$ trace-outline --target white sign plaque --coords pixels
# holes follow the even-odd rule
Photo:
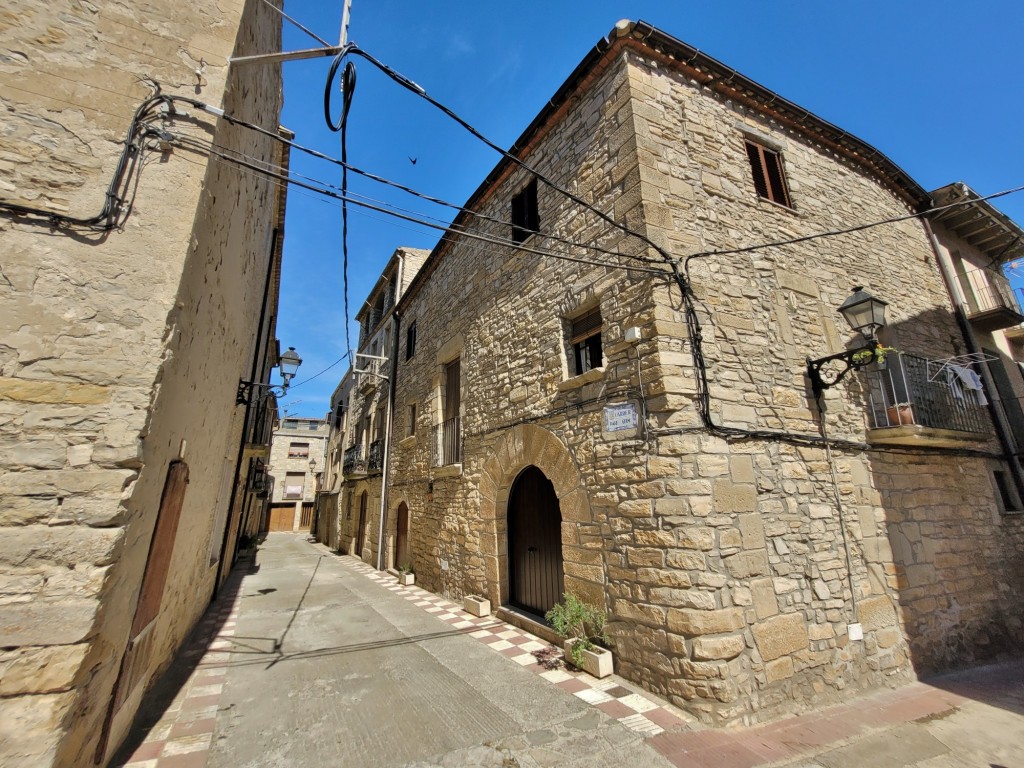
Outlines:
[[[638,426],[638,415],[635,403],[610,404],[604,408],[604,432],[616,432],[636,429]]]

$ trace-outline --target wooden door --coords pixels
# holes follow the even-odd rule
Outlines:
[[[510,495],[508,509],[508,540],[510,591],[510,604],[541,617],[562,598],[564,583],[561,538],[561,516],[557,497],[552,484],[538,468],[532,466],[525,469],[514,482]]]
[[[408,542],[409,516],[409,511],[407,506],[404,502],[399,505],[397,514],[396,531],[395,559],[394,566],[397,568],[401,568],[411,564]]]
[[[358,525],[356,537],[356,544],[355,555],[362,557],[365,540],[365,530],[367,507],[367,495],[365,491],[360,495],[360,505]]]
[[[268,531],[273,532],[291,532],[294,528],[294,518],[295,508],[293,504],[276,504],[271,507],[268,527]]]

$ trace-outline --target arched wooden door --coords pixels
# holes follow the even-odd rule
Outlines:
[[[508,506],[508,541],[510,604],[541,617],[561,599],[564,589],[560,509],[553,485],[537,467],[529,466],[517,477],[511,489]]]
[[[367,507],[367,495],[365,491],[360,494],[360,502],[358,526],[356,536],[356,544],[355,555],[362,557],[365,540],[365,531]]]
[[[402,568],[411,564],[408,539],[409,523],[409,509],[404,501],[399,506],[397,512],[395,554],[395,559],[394,566],[397,568]]]

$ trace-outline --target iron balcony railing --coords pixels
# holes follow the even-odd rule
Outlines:
[[[345,450],[343,464],[343,474],[348,475],[359,473],[364,473],[366,470],[366,462],[363,453],[363,447],[360,443],[352,446]]]
[[[1021,309],[1009,280],[1005,276],[993,269],[975,269],[959,274],[959,279],[966,298],[968,315],[978,314],[998,309],[1007,309],[1021,315]]]
[[[369,447],[367,458],[367,472],[380,471],[382,467],[383,447],[383,441],[379,439],[372,442]]]
[[[942,364],[909,354],[893,353],[887,355],[886,368],[866,373],[869,389],[870,427],[881,428],[915,425],[932,428],[977,433],[989,433],[991,429],[986,410],[984,392],[973,388],[976,384],[969,375],[960,373],[968,369]]]
[[[462,444],[461,421],[459,417],[453,417],[433,427],[432,452],[432,466],[436,467],[462,463]]]

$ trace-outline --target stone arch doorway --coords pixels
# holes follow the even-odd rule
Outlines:
[[[508,547],[509,604],[541,617],[561,600],[564,589],[561,518],[558,498],[551,482],[540,469],[531,465],[522,471],[512,484],[507,507]]]
[[[571,452],[555,434],[537,425],[525,424],[505,431],[492,446],[490,457],[484,463],[478,484],[480,499],[482,572],[467,579],[467,590],[487,595],[493,605],[504,605],[510,602],[508,507],[513,485],[523,471],[532,466],[541,472],[553,488],[561,518],[561,544],[564,590],[596,605],[607,606],[604,551],[608,544],[602,529],[603,515],[594,511],[581,475]]]
[[[399,506],[397,510],[396,521],[396,532],[394,556],[394,562],[393,564],[395,568],[402,568],[411,564],[411,554],[409,550],[409,509],[404,500]]]

